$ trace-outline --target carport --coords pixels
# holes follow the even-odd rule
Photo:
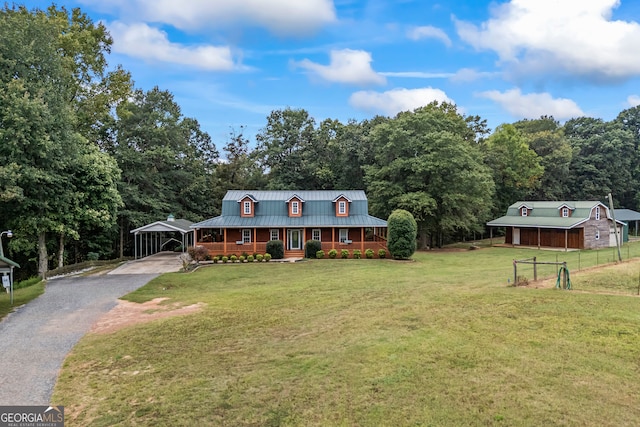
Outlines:
[[[614,209],[615,219],[626,223],[628,228],[628,224],[634,224],[634,228],[635,236],[638,237],[638,227],[640,219],[640,212],[628,209]]]
[[[169,215],[166,221],[158,221],[138,228],[131,231],[134,235],[134,255],[136,259],[152,255],[165,250],[172,245],[180,244],[183,254],[188,247],[194,245],[194,230],[189,227],[194,223],[184,219],[175,219],[173,215]]]

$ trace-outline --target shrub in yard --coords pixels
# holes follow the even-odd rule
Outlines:
[[[266,252],[274,259],[280,259],[284,258],[284,246],[282,240],[270,240],[266,246]]]
[[[322,246],[320,241],[316,240],[308,240],[305,244],[305,258],[312,258],[316,257],[316,253],[322,249]]]
[[[227,263],[228,261],[228,257],[226,256],[222,256],[221,260],[222,260],[223,263]]]
[[[241,263],[245,261],[245,257],[244,255],[240,255],[238,258],[238,261]]]
[[[217,263],[218,263],[219,258],[218,256],[214,256],[213,258],[212,256],[212,260],[214,264]]]
[[[237,257],[236,255],[231,255],[230,258],[229,258],[232,263],[236,262],[238,258]]]
[[[365,257],[368,259],[372,259],[374,256],[374,251],[371,249],[367,249],[365,252]]]
[[[205,247],[201,246],[193,246],[188,248],[187,252],[193,261],[194,260],[197,264],[200,262],[206,260],[207,256],[209,255],[208,251]]]
[[[408,259],[412,256],[416,249],[417,224],[412,214],[406,210],[398,209],[392,212],[387,221],[388,229],[388,235],[387,246],[391,254],[394,259]]]
[[[353,251],[353,258],[356,259],[361,259],[362,254],[361,251],[356,249],[356,250]]]
[[[332,249],[328,252],[329,258],[334,259],[335,259],[337,255],[337,251],[336,249]]]
[[[341,258],[343,259],[347,259],[349,255],[349,251],[346,249],[342,249],[341,252]]]
[[[384,249],[379,249],[378,252],[378,257],[381,258],[381,259],[386,257],[386,250]]]
[[[247,262],[252,263],[254,262],[254,256],[252,255],[248,255],[247,258]]]
[[[264,256],[264,261],[266,262],[270,261],[272,257],[271,254],[267,253]]]
[[[318,250],[316,253],[316,257],[317,259],[321,259],[324,258],[325,254],[326,253],[322,250]]]
[[[255,258],[256,258],[257,262],[262,262],[264,257],[263,256],[262,254],[257,254]]]

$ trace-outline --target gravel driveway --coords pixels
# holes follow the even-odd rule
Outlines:
[[[119,274],[82,277],[59,278],[48,281],[44,294],[18,309],[0,322],[0,405],[41,405],[58,404],[50,401],[53,389],[60,369],[67,354],[78,341],[102,315],[116,306],[118,298],[144,285],[159,274]]]

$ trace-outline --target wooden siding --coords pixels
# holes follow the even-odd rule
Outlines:
[[[538,228],[520,228],[520,246],[545,247],[565,248],[565,230],[561,229],[540,229],[538,233]],[[570,249],[581,249],[585,248],[584,243],[585,240],[583,227],[567,230],[566,241],[566,247]],[[505,243],[509,244],[513,244],[513,237],[512,227],[508,227],[506,230]],[[538,234],[540,237],[540,243],[538,243]]]

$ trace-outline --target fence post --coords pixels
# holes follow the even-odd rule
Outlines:
[[[517,262],[514,258],[513,262],[514,272],[514,286],[517,286]]]
[[[563,262],[563,289],[567,289],[567,263],[565,262]]]
[[[533,261],[534,261],[533,265],[534,281],[537,281],[537,257],[533,257]]]

